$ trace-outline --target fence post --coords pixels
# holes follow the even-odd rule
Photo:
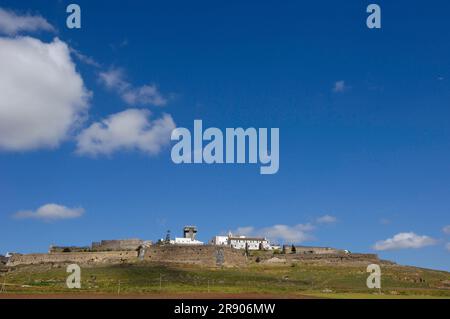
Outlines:
[[[0,290],[0,292],[2,292],[6,293],[6,276],[5,274],[4,279],[2,286]]]

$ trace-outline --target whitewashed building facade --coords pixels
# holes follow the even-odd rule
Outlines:
[[[210,243],[213,245],[220,246],[227,246],[229,245],[228,240],[228,236],[214,236]]]
[[[183,238],[177,237],[173,240],[170,240],[170,244],[175,245],[203,245],[204,243],[195,239],[187,238]]]
[[[266,250],[270,249],[270,245],[269,241],[265,238],[251,237],[241,236],[237,236],[239,237],[229,237],[228,240],[231,247],[237,249],[259,250]]]
[[[226,236],[216,236],[209,242],[213,245],[222,246],[228,246],[237,249],[260,250],[268,250],[279,249],[279,246],[273,246],[266,238],[260,237],[233,236],[231,233]]]

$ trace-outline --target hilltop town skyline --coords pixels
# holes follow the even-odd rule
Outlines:
[[[26,253],[47,251],[49,244],[83,246],[103,239],[160,237],[169,229],[175,234],[187,224],[197,225],[202,242],[229,231],[247,236],[266,237],[275,242],[324,247],[333,247],[374,254],[401,264],[450,271],[450,138],[448,120],[450,113],[450,48],[447,13],[450,3],[440,0],[436,6],[397,1],[378,0],[384,14],[381,30],[367,28],[367,3],[355,1],[301,2],[291,1],[281,3],[232,1],[219,5],[212,1],[138,2],[126,5],[121,1],[76,1],[81,9],[81,28],[70,28],[67,23],[69,1],[35,0],[20,1],[4,0],[0,6],[0,235],[0,255],[9,251]],[[272,174],[261,174],[261,146],[254,142],[251,154],[258,159],[243,158],[220,165],[201,164],[179,165],[170,155],[175,143],[170,136],[178,127],[194,132],[194,120],[201,120],[204,127],[226,133],[227,128],[265,128],[279,135],[279,151],[273,159]],[[193,159],[200,148],[191,148]]]

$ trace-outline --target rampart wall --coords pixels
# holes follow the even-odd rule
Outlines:
[[[79,252],[56,253],[46,254],[14,254],[8,261],[7,266],[26,265],[48,263],[66,263],[89,264],[113,264],[138,261],[164,263],[192,264],[209,267],[238,267],[245,266],[249,260],[258,262],[268,260],[274,257],[288,261],[321,261],[329,263],[350,262],[366,262],[368,261],[379,262],[379,257],[375,254],[291,254],[274,254],[268,251],[260,252],[251,255],[248,260],[245,254],[245,250],[239,250],[228,247],[208,245],[203,246],[159,245],[152,245],[139,252],[135,251]]]
[[[284,245],[283,248],[283,253],[288,254],[322,254],[326,255],[333,254],[344,254],[345,252],[346,251],[338,249],[327,247],[319,247],[299,246],[295,246],[293,247],[289,245]]]
[[[92,251],[112,251],[133,250],[137,250],[143,243],[144,245],[144,241],[139,239],[125,239],[123,240],[103,240],[100,242],[96,242],[92,243]]]
[[[325,260],[333,262],[346,261],[379,261],[378,255],[374,254],[365,254],[352,253],[348,254],[287,254],[283,256],[289,260],[295,259],[302,260]],[[279,255],[282,256],[284,255]]]
[[[15,254],[11,256],[7,264],[9,266],[25,265],[47,263],[61,263],[70,262],[84,264],[119,263],[135,259],[137,258],[138,251],[115,251],[113,252],[86,252],[64,253],[40,254]]]
[[[245,266],[246,262],[245,252],[241,250],[237,250],[229,247],[224,247],[208,245],[202,246],[189,246],[175,245],[159,246],[155,245],[146,249],[144,260],[156,262],[169,263],[180,263],[193,264],[212,267],[223,266],[227,267],[232,266]]]

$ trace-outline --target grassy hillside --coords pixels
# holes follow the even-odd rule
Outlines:
[[[232,294],[247,293],[256,293],[294,297],[303,295],[318,296],[331,298],[386,297],[450,297],[450,273],[395,265],[382,265],[382,293],[367,289],[366,282],[368,275],[364,265],[343,265],[305,264],[299,263],[278,265],[254,264],[245,268],[221,269],[207,269],[194,266],[168,266],[142,263],[81,268],[82,289],[74,291],[66,288],[65,283],[67,276],[65,265],[51,265],[21,266],[7,273],[1,273],[0,285],[6,293],[45,294],[53,293],[62,294],[80,293],[125,295],[130,294],[157,294],[161,296],[173,293],[228,293]]]

